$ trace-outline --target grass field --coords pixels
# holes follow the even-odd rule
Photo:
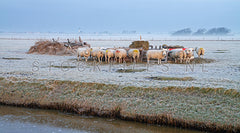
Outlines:
[[[236,89],[210,88],[206,88],[190,87],[186,88],[174,87],[145,88],[130,86],[126,87],[112,84],[90,83],[86,83],[74,81],[46,80],[26,79],[13,78],[0,78],[0,104],[47,109],[54,109],[66,112],[76,113],[82,115],[91,115],[103,117],[109,117],[153,124],[167,125],[171,126],[215,132],[240,132],[240,94]]]

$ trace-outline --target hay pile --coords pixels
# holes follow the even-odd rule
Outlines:
[[[147,41],[134,41],[134,43],[133,41],[131,45],[129,45],[129,48],[143,48],[144,50],[148,50],[149,48],[149,42]]]
[[[72,49],[68,49],[68,48],[63,45],[65,44],[56,41],[42,40],[41,41],[37,41],[33,47],[32,45],[27,53],[30,54],[41,54],[58,55],[72,55],[74,54],[74,50]]]

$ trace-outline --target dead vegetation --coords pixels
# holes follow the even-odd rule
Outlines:
[[[129,73],[142,72],[146,70],[147,69],[119,69],[115,72],[122,73]]]
[[[12,57],[4,57],[1,59],[8,60],[24,60],[24,58],[20,58]]]
[[[68,47],[64,46],[64,43],[61,43],[56,41],[44,40],[39,40],[41,41],[37,41],[33,47],[32,45],[27,53],[30,54],[40,54],[57,55],[71,55],[75,54],[75,53],[74,49],[66,48]],[[75,50],[77,48],[76,46]]]
[[[143,48],[144,50],[148,50],[149,48],[149,42],[147,41],[134,41],[134,43],[133,41],[131,45],[129,45],[129,48]]]
[[[230,51],[227,50],[217,50],[212,53],[226,53]]]
[[[207,88],[191,87],[185,88],[175,87],[153,88],[144,88],[131,86],[125,87],[117,85],[94,83],[86,83],[74,81],[46,80],[7,78],[0,78],[0,104],[5,105],[9,105],[47,109],[54,109],[66,112],[70,112],[82,115],[91,115],[103,117],[109,117],[153,124],[166,125],[184,128],[188,128],[212,132],[240,132],[239,118],[240,106],[240,93],[234,89],[227,90],[222,88]]]
[[[217,61],[213,59],[203,58],[193,58],[195,59],[191,62],[197,64],[208,63],[212,63]]]
[[[196,80],[194,78],[190,77],[166,77],[160,76],[158,77],[146,77],[147,79],[158,80],[172,80],[185,81],[189,81]]]

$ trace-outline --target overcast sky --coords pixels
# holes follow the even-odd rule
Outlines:
[[[159,0],[0,0],[0,31],[21,32],[68,32],[78,32],[79,29],[86,32],[99,32],[104,31],[117,32],[121,32],[124,30],[135,30],[138,32],[152,32],[167,33],[184,28],[191,28],[194,30],[201,28],[225,27],[229,28],[234,32],[240,32],[240,0],[167,0],[163,1]]]

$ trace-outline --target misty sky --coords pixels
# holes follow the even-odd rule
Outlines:
[[[168,33],[185,28],[191,28],[195,30],[199,28],[205,28],[207,29],[217,27],[225,27],[229,28],[233,31],[231,32],[240,33],[240,0],[168,0],[164,1],[160,0],[0,0],[0,31],[17,32],[78,32],[79,29],[86,32],[100,32],[104,31],[117,32],[121,32],[124,30],[135,30],[138,32],[149,32]]]

